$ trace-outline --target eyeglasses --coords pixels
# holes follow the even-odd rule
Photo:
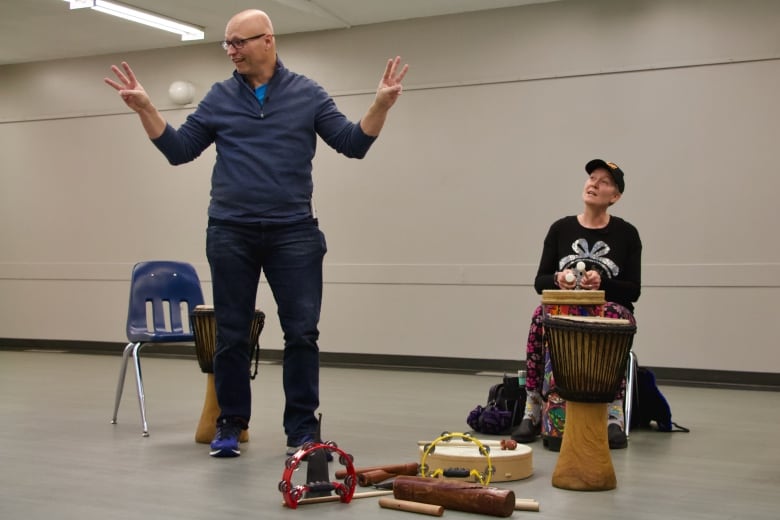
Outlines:
[[[237,50],[242,49],[246,44],[249,41],[261,38],[265,36],[273,36],[270,34],[265,33],[246,38],[240,39],[236,39],[228,41],[224,41],[220,42],[223,49],[227,51],[230,46]]]

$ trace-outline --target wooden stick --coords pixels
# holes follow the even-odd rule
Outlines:
[[[524,499],[516,499],[514,510],[530,511],[534,511],[536,512],[540,511],[540,505],[536,500],[532,499]]]
[[[390,473],[383,470],[374,470],[372,471],[368,471],[364,473],[357,473],[358,485],[365,487],[380,483],[396,476],[396,474]]]
[[[383,508],[392,509],[434,516],[442,516],[444,511],[444,507],[439,505],[426,504],[417,502],[396,499],[387,497],[379,498],[379,505]]]
[[[406,463],[389,465],[362,467],[355,468],[355,473],[358,475],[372,471],[381,470],[394,475],[403,475],[412,476],[418,473],[418,462],[410,462]],[[335,472],[335,479],[344,479],[348,473],[346,469],[340,469]]]
[[[341,500],[341,496],[336,495],[310,498],[305,498],[298,501],[298,505],[302,505],[319,503],[336,502]],[[380,490],[374,491],[354,493],[351,500],[388,495],[394,492],[391,490]],[[283,505],[287,506],[283,501]]]

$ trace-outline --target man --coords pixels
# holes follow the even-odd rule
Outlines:
[[[227,24],[222,45],[236,68],[231,78],[215,84],[178,131],[171,127],[157,110],[127,63],[111,67],[118,80],[104,79],[139,116],[149,138],[173,165],[195,160],[212,142],[217,146],[217,157],[213,172],[206,250],[211,272],[217,333],[214,372],[217,398],[221,411],[209,455],[220,457],[238,457],[240,431],[248,428],[251,410],[248,339],[260,275],[263,270],[277,304],[280,323],[284,333],[283,384],[286,400],[283,419],[289,455],[312,438],[318,426],[314,413],[319,405],[319,369],[318,330],[322,293],[322,264],[327,245],[312,210],[312,163],[318,134],[330,147],[350,158],[362,158],[380,133],[388,112],[402,92],[402,81],[409,67],[399,68],[401,58],[389,59],[373,102],[358,124],[350,122],[337,108],[331,97],[314,81],[288,70],[277,56],[272,23],[266,12],[250,9],[236,14]]]

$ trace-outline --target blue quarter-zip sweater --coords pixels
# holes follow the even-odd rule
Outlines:
[[[275,72],[267,86],[263,103],[259,103],[251,86],[235,70],[231,78],[215,84],[178,130],[168,124],[162,135],[152,141],[173,166],[194,160],[212,143],[216,144],[217,157],[212,174],[211,200],[208,213],[211,218],[241,223],[275,223],[296,221],[311,215],[310,206],[313,191],[312,166],[318,135],[337,152],[352,158],[363,158],[376,138],[364,134],[359,124],[349,121],[322,87],[307,77],[291,72],[278,59]]]

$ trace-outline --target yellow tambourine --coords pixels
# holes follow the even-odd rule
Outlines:
[[[431,443],[425,444],[420,464],[420,473],[422,477],[429,476],[433,478],[442,477],[473,477],[483,485],[488,486],[494,471],[491,460],[490,453],[490,447],[485,445],[478,439],[466,433],[456,433],[444,432]],[[465,442],[471,442],[477,447],[479,454],[486,458],[487,464],[484,473],[476,469],[456,468],[438,468],[428,475],[428,468],[426,464],[426,460],[430,454],[434,453],[436,445],[443,442],[448,442],[454,439],[459,439]]]

